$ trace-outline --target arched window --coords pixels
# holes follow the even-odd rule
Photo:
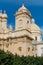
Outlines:
[[[22,48],[21,47],[18,48],[20,52],[21,50],[22,52]]]
[[[28,47],[28,51],[30,51],[30,47]]]
[[[35,38],[36,42],[37,40],[37,35]]]
[[[29,23],[29,21],[26,22]]]
[[[18,20],[21,21],[22,21],[22,19]]]

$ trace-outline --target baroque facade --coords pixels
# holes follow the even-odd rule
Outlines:
[[[28,10],[23,4],[22,7],[19,8],[15,15],[15,30],[12,30],[12,28],[11,24],[9,28],[7,28],[7,21],[8,17],[5,11],[3,12],[5,13],[0,12],[0,49],[6,51],[4,52],[8,52],[8,51],[14,54],[17,54],[21,56],[24,55],[25,56],[29,56],[27,55],[34,56],[32,55],[37,56],[35,55],[39,56],[43,56],[43,47],[42,34],[40,29],[39,26],[37,26],[34,19],[33,19],[31,14],[29,10],[28,12]]]

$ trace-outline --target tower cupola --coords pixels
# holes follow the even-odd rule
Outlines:
[[[22,7],[19,8],[17,13],[16,14],[16,15],[20,15],[20,14],[24,13],[31,17],[33,16],[31,14],[29,10],[28,12],[28,10],[24,5],[23,3]]]
[[[8,17],[5,10],[4,9],[4,13],[2,15],[2,29],[6,30],[7,28],[7,21]]]
[[[29,32],[30,30],[30,21],[32,17],[31,12],[30,14],[30,10],[29,12],[28,10],[24,5],[23,3],[22,7],[19,8],[15,15],[16,25],[16,30],[27,29]]]
[[[6,13],[6,12],[5,10],[2,16],[2,18],[3,18],[7,19],[8,17]]]
[[[0,33],[2,29],[2,10],[0,10]]]

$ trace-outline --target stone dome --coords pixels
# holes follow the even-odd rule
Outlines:
[[[18,13],[24,13],[24,12],[28,14],[28,15],[32,17],[32,16],[30,12],[29,10],[28,12],[28,10],[24,5],[23,3],[22,7],[21,7],[17,10],[19,11],[15,13],[18,14],[16,13],[20,14]]]
[[[32,18],[31,28],[31,32],[38,33],[42,34],[41,33],[41,30],[38,25],[35,24],[35,20],[33,19]]]

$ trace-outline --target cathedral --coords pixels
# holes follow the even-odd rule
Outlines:
[[[0,50],[2,50],[6,52],[10,52],[15,55],[16,54],[20,56],[24,55],[25,56],[29,56],[27,55],[31,56],[35,55],[33,56],[43,56],[43,47],[42,34],[41,30],[37,24],[35,22],[34,18],[32,18],[32,16],[29,10],[23,5],[22,5],[15,14],[14,17],[15,15],[15,30],[12,30],[12,26],[10,25],[8,29],[7,25],[7,21],[8,17],[5,11],[4,12],[3,14],[0,10]]]

